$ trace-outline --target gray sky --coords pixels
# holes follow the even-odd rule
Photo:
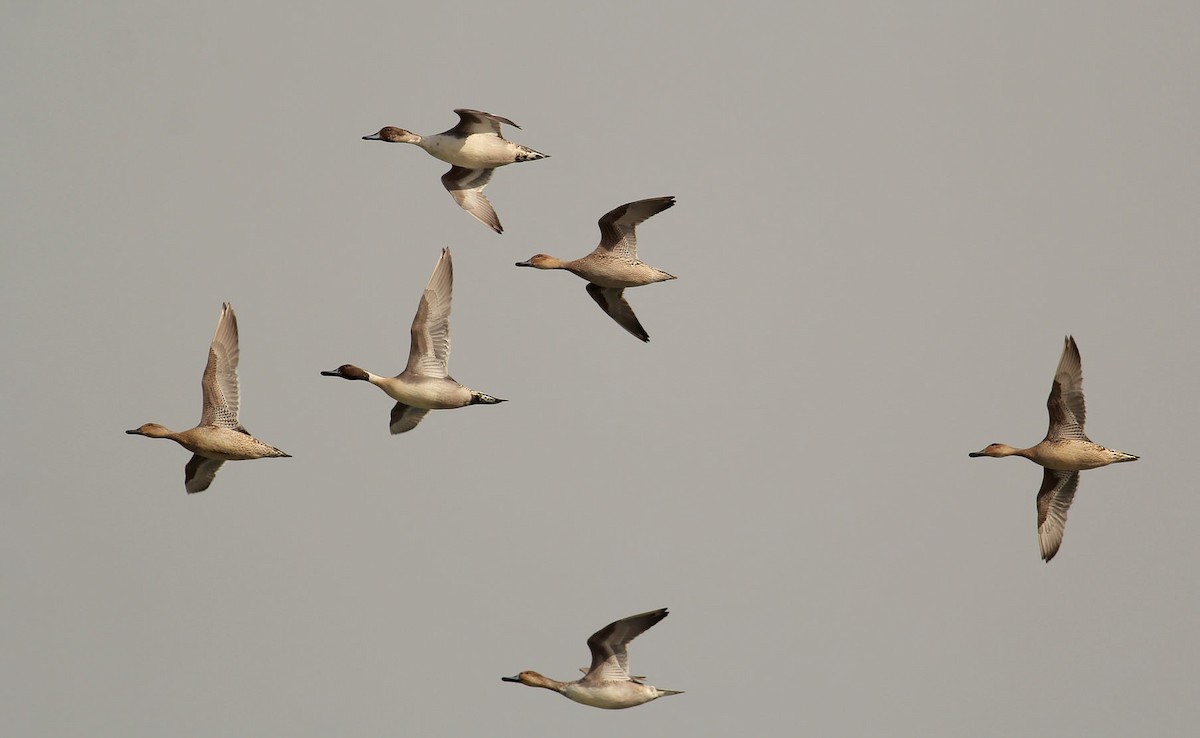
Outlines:
[[[1193,3],[835,3],[816,5],[606,3],[592,7],[462,2],[314,7],[231,4],[9,2],[2,27],[3,184],[4,489],[0,499],[0,709],[8,736],[550,736],[795,734],[859,736],[1186,735],[1198,724],[1199,505],[1194,478],[1197,344],[1200,14]],[[1058,558],[1039,561],[1034,501],[1042,471],[1024,461],[967,458],[990,441],[1032,445],[1046,430],[1045,401],[1065,333],[1082,349],[1091,437],[1143,460],[1084,473]],[[404,367],[409,322],[442,246],[455,250],[452,375],[510,403],[431,414],[414,433],[388,436],[389,399],[376,389],[318,376],[345,361],[388,375]],[[296,458],[226,464],[209,492],[187,497],[182,486],[186,450],[121,433],[148,420],[184,430],[199,419],[199,378],[222,300],[234,303],[241,327],[242,422]],[[505,134],[553,158],[500,169],[487,191],[507,230],[499,237],[458,209],[437,180],[446,167],[415,148],[360,141],[387,123],[431,134],[454,124],[453,107],[484,109],[522,124]],[[680,278],[626,293],[653,340],[643,346],[598,311],[575,276],[513,268],[536,251],[572,258],[595,247],[597,217],[624,201],[669,194],[679,203],[638,230],[642,258]],[[614,715],[499,680],[526,667],[566,680],[588,661],[585,637],[611,620],[664,605],[673,613],[631,648],[632,671],[687,694]]]

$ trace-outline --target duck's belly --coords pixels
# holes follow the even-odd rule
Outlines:
[[[203,434],[189,436],[187,443],[182,444],[190,451],[206,458],[225,461],[248,460],[263,458],[268,447],[243,433],[231,429],[215,427],[205,427]]]
[[[1057,471],[1081,471],[1106,466],[1114,460],[1112,454],[1102,447],[1093,445],[1070,443],[1072,444],[1054,444],[1039,448],[1037,462],[1044,467]]]
[[[654,699],[654,695],[640,685],[630,682],[613,682],[600,687],[590,687],[571,683],[563,693],[568,698],[579,703],[603,709],[623,709],[639,705]]]
[[[596,262],[591,268],[584,270],[572,270],[579,276],[601,287],[622,289],[646,285],[671,279],[671,276],[654,269],[643,264],[632,264],[616,259],[611,259]]]
[[[442,136],[438,135],[426,139],[426,150],[435,157],[453,165],[470,169],[491,168],[513,163],[515,154],[511,143],[495,136],[483,135],[474,135],[463,138]]]
[[[417,383],[408,383],[392,382],[377,385],[391,398],[406,405],[417,408],[429,410],[436,409],[451,409],[466,406],[470,400],[470,391],[450,379],[440,380],[432,379]]]

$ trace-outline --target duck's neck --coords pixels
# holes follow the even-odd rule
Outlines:
[[[558,692],[563,692],[568,683],[555,680],[544,676],[536,672],[529,672],[521,676],[521,681],[528,686],[538,687]]]

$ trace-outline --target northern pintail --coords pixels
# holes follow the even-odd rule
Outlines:
[[[678,690],[661,689],[642,683],[643,677],[631,677],[628,668],[627,646],[632,640],[667,616],[667,609],[663,608],[618,620],[609,624],[592,635],[587,641],[592,657],[591,666],[579,681],[561,682],[546,677],[535,671],[523,671],[512,677],[502,677],[502,681],[514,682],[555,691],[578,703],[605,709],[623,709],[639,705],[661,697],[684,693]]]
[[[1061,545],[1068,511],[1078,485],[1080,471],[1117,463],[1135,461],[1137,456],[1103,447],[1091,441],[1084,432],[1086,410],[1082,382],[1081,358],[1074,337],[1067,336],[1048,399],[1049,427],[1045,438],[1035,446],[1028,448],[1016,448],[1000,443],[992,443],[979,452],[969,453],[970,457],[988,456],[993,457],[1022,456],[1044,467],[1043,481],[1037,496],[1038,529],[1042,558],[1049,563]]]
[[[673,195],[636,201],[619,206],[600,218],[598,224],[601,234],[600,242],[593,252],[579,259],[566,261],[544,254],[537,254],[523,262],[516,262],[516,266],[543,269],[565,269],[588,281],[587,292],[607,315],[633,335],[646,343],[650,339],[623,295],[623,289],[675,279],[673,275],[643,263],[637,258],[636,226],[656,214],[673,206],[675,202]]]
[[[460,120],[454,127],[442,133],[428,136],[422,136],[400,128],[388,126],[362,139],[417,145],[433,156],[452,165],[451,169],[441,178],[443,184],[458,204],[471,215],[498,233],[502,233],[503,229],[493,208],[482,192],[491,178],[495,168],[514,163],[549,158],[547,155],[504,139],[500,134],[500,123],[520,128],[517,124],[506,118],[471,109],[454,109]]]
[[[236,318],[232,306],[224,302],[210,348],[207,362],[202,378],[203,403],[201,420],[196,427],[180,432],[173,432],[158,423],[147,423],[125,433],[157,438],[169,438],[195,454],[185,467],[185,488],[188,493],[198,493],[208,488],[224,461],[291,456],[286,453],[255,438],[238,421],[240,397],[237,369],[239,358],[239,342]]]
[[[448,358],[450,350],[450,335],[449,320],[451,305],[453,275],[450,249],[445,247],[422,296],[411,326],[410,352],[405,370],[394,378],[377,376],[351,364],[345,364],[332,371],[322,371],[321,375],[371,382],[397,401],[391,413],[390,428],[392,434],[403,433],[416,427],[429,410],[458,408],[476,404],[494,404],[506,401],[463,386],[448,375]]]

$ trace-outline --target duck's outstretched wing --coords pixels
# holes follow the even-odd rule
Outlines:
[[[1037,497],[1038,521],[1038,533],[1043,560],[1048,562],[1053,558],[1061,546],[1068,512],[1078,485],[1079,472],[1057,471],[1045,468],[1043,481]]]
[[[448,359],[450,351],[450,327],[449,322],[452,297],[453,271],[450,249],[444,248],[420,300],[418,308],[410,328],[410,351],[405,372],[440,379],[448,376]]]
[[[1081,357],[1073,337],[1067,336],[1064,340],[1064,347],[1047,402],[1049,417],[1049,426],[1047,438],[1070,438],[1088,440],[1084,431],[1086,415],[1085,399],[1082,387]]]
[[[644,342],[648,342],[649,338],[648,334],[643,327],[623,295],[623,288],[604,288],[589,282],[586,288],[588,293],[602,309],[616,322],[630,333]]]
[[[587,642],[592,655],[592,662],[589,670],[585,676],[584,681],[598,682],[605,681],[630,681],[627,646],[636,637],[666,617],[668,613],[666,608],[627,617],[609,624],[592,635]]]
[[[601,241],[593,253],[597,253],[616,257],[631,261],[637,261],[636,226],[656,214],[673,206],[675,202],[674,196],[664,196],[627,203],[612,210],[599,219],[598,224],[601,234]]]
[[[223,460],[209,458],[194,454],[185,467],[185,490],[190,494],[201,492],[207,489],[213,481],[217,472],[223,464]]]
[[[462,136],[477,134],[487,134],[500,135],[500,125],[504,124],[519,128],[521,126],[506,118],[481,111],[470,109],[455,109],[454,111],[460,118],[459,122],[445,133],[449,135]]]
[[[450,170],[441,177],[442,183],[459,205],[472,216],[498,233],[502,233],[503,229],[493,207],[482,191],[492,176],[494,169],[470,169],[453,165]]]
[[[202,378],[203,405],[200,426],[209,425],[237,430],[241,430],[238,419],[240,396],[237,368],[239,359],[239,343],[236,317],[230,303],[224,303],[210,347],[207,363]]]

